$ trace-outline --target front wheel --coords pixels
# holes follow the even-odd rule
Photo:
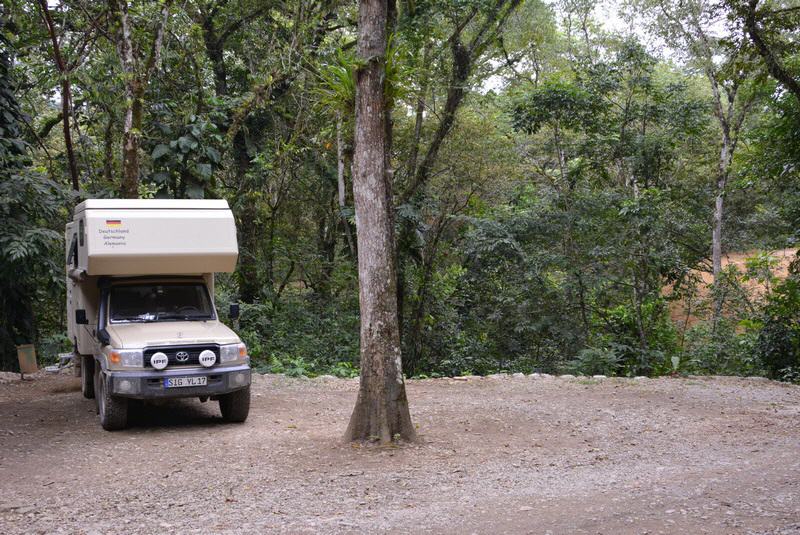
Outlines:
[[[95,391],[99,416],[101,425],[105,430],[110,431],[120,430],[127,427],[128,413],[128,399],[112,396],[108,387],[108,381],[106,375],[98,370],[95,374]]]
[[[219,397],[219,404],[223,419],[228,422],[233,422],[240,423],[246,421],[249,413],[250,403],[250,386],[247,387]]]
[[[94,374],[95,362],[93,356],[80,355],[76,355],[75,358],[80,359],[81,377],[81,390],[84,397],[88,399],[92,399],[95,397],[94,384]]]

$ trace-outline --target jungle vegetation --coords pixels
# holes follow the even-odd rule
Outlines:
[[[800,230],[800,4],[795,0],[636,0],[600,5],[592,0],[440,0],[387,2],[384,45],[377,63],[358,46],[359,3],[334,0],[107,0],[6,0],[0,12],[0,369],[16,369],[16,344],[35,342],[43,361],[71,348],[65,334],[63,229],[74,205],[84,198],[113,197],[225,198],[236,214],[241,258],[236,274],[218,277],[217,307],[242,302],[241,332],[258,370],[300,375],[357,376],[360,363],[358,258],[374,245],[355,227],[353,178],[357,173],[356,88],[363,73],[376,69],[383,88],[382,118],[393,263],[392,307],[405,376],[480,374],[507,371],[625,375],[682,373],[753,374],[800,381],[800,262],[778,277],[776,250],[797,249]],[[730,253],[747,253],[743,268],[723,262]]]

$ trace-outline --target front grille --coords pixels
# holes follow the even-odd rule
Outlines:
[[[214,366],[219,365],[220,355],[219,346],[215,344],[210,345],[175,346],[159,347],[151,347],[144,350],[144,363],[145,367],[152,367],[150,363],[150,357],[157,352],[162,352],[166,354],[168,358],[168,367],[175,366],[201,366],[199,362],[199,354],[205,350],[210,350],[214,352],[217,358]],[[180,351],[188,353],[188,358],[184,361],[178,360],[177,355]]]

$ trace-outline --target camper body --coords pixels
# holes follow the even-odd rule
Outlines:
[[[126,427],[128,400],[187,397],[218,400],[225,420],[245,421],[250,407],[250,365],[246,348],[237,335],[220,320],[214,301],[214,272],[232,272],[238,256],[234,218],[225,200],[86,200],[75,208],[73,221],[66,226],[68,335],[74,344],[76,368],[80,369],[83,395],[96,398],[102,426],[110,430]],[[238,305],[231,305],[231,317],[238,316]]]

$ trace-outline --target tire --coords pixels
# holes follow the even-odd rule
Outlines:
[[[100,419],[101,426],[108,431],[114,431],[123,429],[127,427],[128,415],[128,399],[117,397],[111,395],[108,390],[107,377],[98,370],[95,374],[95,390],[98,412]]]
[[[94,374],[95,362],[93,356],[78,355],[74,358],[80,358],[81,378],[81,390],[84,397],[88,399],[92,399],[95,398],[94,384]]]
[[[250,407],[250,386],[247,387],[219,397],[219,404],[223,419],[227,422],[231,422],[238,423],[245,422],[248,416]]]

